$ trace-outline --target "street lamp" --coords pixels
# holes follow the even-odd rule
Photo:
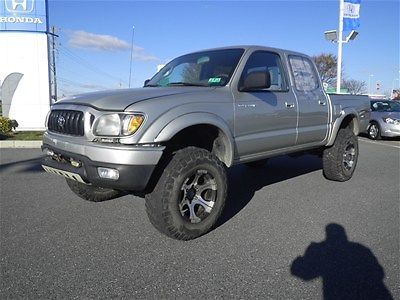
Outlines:
[[[325,31],[324,33],[326,41],[327,40],[333,42],[337,41],[337,31],[335,30],[328,30],[330,31]]]
[[[325,31],[324,33],[326,41],[327,40],[338,44],[337,73],[337,78],[336,93],[340,93],[341,78],[342,68],[342,48],[343,44],[355,39],[359,33],[353,29],[350,33],[344,40],[343,37],[343,19],[340,23],[339,28],[339,32],[338,34],[337,30],[333,30]]]

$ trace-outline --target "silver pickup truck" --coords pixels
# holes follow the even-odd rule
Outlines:
[[[226,201],[228,186],[226,169],[241,162],[253,168],[263,165],[270,156],[310,151],[322,157],[324,177],[331,180],[345,181],[351,178],[357,164],[358,152],[357,133],[365,131],[369,121],[370,107],[367,97],[344,95],[326,95],[315,66],[309,57],[297,52],[257,46],[237,46],[201,51],[181,56],[171,61],[141,88],[91,93],[67,98],[53,105],[46,121],[47,131],[44,136],[42,149],[46,155],[41,165],[48,172],[64,176],[71,190],[83,199],[96,202],[115,198],[127,193],[140,193],[145,196],[147,213],[152,224],[161,232],[173,238],[184,240],[196,238],[212,229],[222,212]]]

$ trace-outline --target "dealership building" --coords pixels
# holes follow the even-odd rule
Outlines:
[[[2,115],[16,120],[19,125],[18,130],[41,130],[45,128],[45,118],[50,108],[51,96],[51,80],[49,43],[53,39],[49,32],[47,2],[46,0],[0,0],[0,97],[2,104]]]

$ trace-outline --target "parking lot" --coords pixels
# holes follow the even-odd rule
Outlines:
[[[128,195],[119,199],[98,203],[88,203],[70,192],[63,178],[45,173],[40,166],[40,149],[1,149],[0,173],[1,183],[1,289],[0,298],[109,298],[114,297],[137,298],[222,298],[305,299],[337,298],[362,288],[369,292],[364,299],[388,298],[389,293],[395,300],[400,298],[399,282],[400,240],[399,186],[400,144],[398,140],[376,141],[360,138],[360,155],[356,172],[351,180],[343,183],[327,181],[322,175],[321,159],[311,156],[292,158],[284,156],[271,159],[263,169],[251,169],[239,165],[229,171],[230,198],[220,225],[207,235],[189,242],[176,241],[159,234],[148,221],[143,199]]]

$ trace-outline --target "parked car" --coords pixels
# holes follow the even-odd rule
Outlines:
[[[279,155],[309,151],[322,157],[324,175],[328,180],[345,181],[351,178],[356,167],[358,155],[358,133],[365,131],[369,121],[370,107],[368,96],[326,95],[316,68],[311,58],[303,54],[291,51],[257,46],[239,46],[207,50],[184,55],[171,61],[141,88],[101,92],[79,95],[60,101],[53,105],[47,121],[47,131],[44,135],[42,150],[47,155],[42,164],[45,171],[66,177],[70,189],[83,199],[96,202],[118,197],[125,191],[145,194],[146,209],[151,223],[161,232],[173,238],[184,240],[193,239],[209,231],[216,223],[223,210],[228,193],[227,168],[242,163],[255,167],[268,158]]]
[[[374,140],[379,139],[382,137],[400,137],[400,103],[395,101],[385,100],[371,100],[371,112],[370,123],[367,131],[369,138]]]

